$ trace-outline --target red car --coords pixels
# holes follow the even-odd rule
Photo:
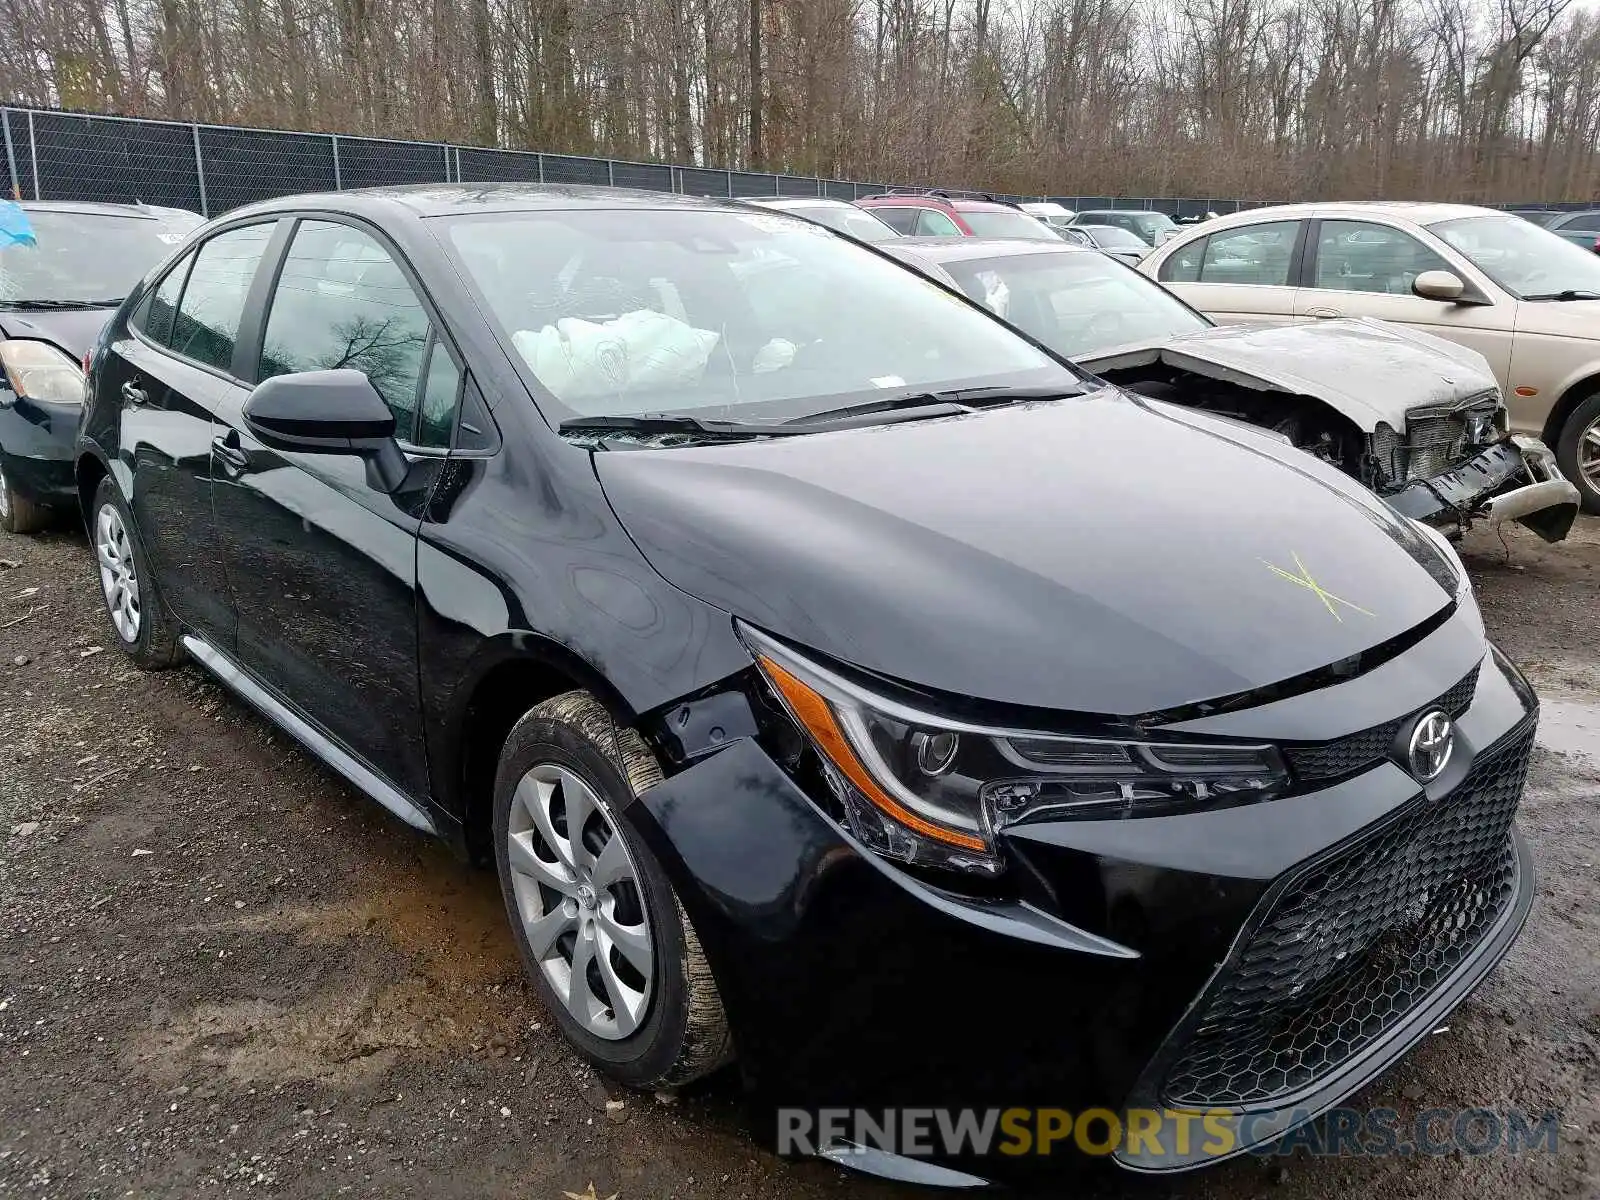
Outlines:
[[[862,198],[854,202],[903,234],[919,236],[967,236],[1058,241],[1059,237],[1043,222],[1014,206],[991,198],[936,191],[894,192]]]

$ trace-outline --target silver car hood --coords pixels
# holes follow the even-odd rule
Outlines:
[[[1331,405],[1370,434],[1382,422],[1404,433],[1407,411],[1425,407],[1452,406],[1499,391],[1487,360],[1477,351],[1412,328],[1366,318],[1322,320],[1300,325],[1218,326],[1149,342],[1111,348],[1080,356],[1074,361],[1096,373],[1161,361],[1171,367],[1246,387],[1313,397]]]

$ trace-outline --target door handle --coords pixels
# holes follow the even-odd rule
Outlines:
[[[212,452],[223,463],[225,474],[235,477],[248,471],[251,466],[251,454],[240,445],[237,431],[230,431],[227,435],[215,437],[212,443]]]
[[[1318,319],[1329,319],[1338,318],[1343,315],[1341,311],[1335,308],[1318,306],[1306,308],[1306,315]]]
[[[143,406],[149,402],[149,396],[145,389],[131,379],[123,383],[120,390],[123,400],[128,404],[134,406]]]

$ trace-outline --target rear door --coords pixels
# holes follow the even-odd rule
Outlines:
[[[1277,220],[1228,228],[1188,243],[1164,258],[1157,273],[1158,279],[1177,295],[1219,323],[1268,324],[1293,324],[1302,319],[1295,310],[1306,220]]]
[[[461,377],[458,361],[442,339],[413,277],[390,245],[365,225],[319,216],[299,219],[257,324],[258,380],[298,371],[345,367],[362,371],[393,411],[412,471],[393,495],[374,487],[359,456],[278,452],[257,443],[242,424],[243,391],[221,404],[212,463],[217,521],[237,613],[237,659],[260,681],[407,797],[426,797],[428,789],[417,672],[416,607],[416,534],[430,486],[447,453]]]
[[[1298,292],[1298,315],[1308,320],[1366,316],[1411,326],[1475,349],[1486,357],[1496,377],[1504,381],[1509,370],[1516,310],[1515,300],[1479,287],[1469,266],[1449,259],[1406,229],[1374,220],[1323,219],[1315,222],[1307,239],[1306,286]],[[1468,304],[1419,297],[1411,290],[1417,276],[1425,271],[1447,271],[1464,280],[1471,291]]]
[[[276,221],[240,225],[217,233],[171,267],[130,318],[127,335],[114,341],[101,367],[106,384],[120,396],[118,447],[136,527],[165,602],[180,622],[219,644],[231,640],[234,614],[212,517],[210,451],[216,411],[230,393],[244,393],[235,375],[235,351],[247,296],[276,230]]]

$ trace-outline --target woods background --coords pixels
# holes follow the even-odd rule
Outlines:
[[[1215,195],[1273,199],[1390,197],[1504,201],[1600,199],[1600,10],[1569,8],[1570,0],[0,0],[0,96],[8,101],[133,115],[408,138],[863,179],[882,178],[1030,194]]]

